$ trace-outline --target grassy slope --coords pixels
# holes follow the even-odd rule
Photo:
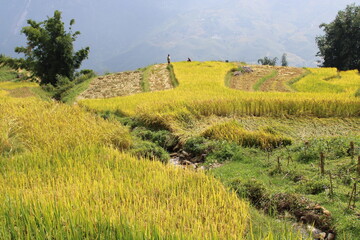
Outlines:
[[[343,183],[356,176],[352,164],[350,157],[342,157],[338,159],[331,160],[327,160],[326,165],[326,171],[330,171],[333,175],[333,181],[335,195],[331,198],[329,195],[329,189],[317,194],[311,194],[307,193],[312,183],[317,183],[330,187],[330,183],[329,176],[322,177],[317,166],[318,162],[317,159],[308,164],[297,163],[294,159],[288,163],[287,156],[287,152],[283,150],[278,150],[271,154],[269,160],[267,153],[250,150],[243,150],[247,156],[242,162],[230,162],[219,168],[212,170],[213,174],[226,184],[230,184],[235,180],[239,180],[244,183],[250,180],[254,179],[264,185],[268,193],[272,194],[279,193],[285,193],[301,194],[314,201],[319,203],[329,210],[332,214],[334,219],[334,223],[341,239],[352,239],[360,234],[360,226],[357,220],[356,214],[358,214],[358,210],[346,210],[348,205],[348,195],[352,188],[351,179],[349,183]],[[277,156],[281,156],[282,172],[274,175],[269,174],[277,168]],[[293,180],[295,176],[301,176],[304,180],[297,182]],[[339,170],[350,169],[350,173],[345,174]],[[296,152],[292,152],[293,157],[295,158]],[[360,138],[357,137],[359,145]],[[345,238],[341,237],[346,234]]]

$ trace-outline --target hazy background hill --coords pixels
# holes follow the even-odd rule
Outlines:
[[[75,44],[80,47],[90,46],[91,52],[88,60],[83,64],[83,68],[92,68],[100,72],[130,70],[150,64],[164,62],[169,52],[174,61],[186,60],[188,56],[195,60],[240,60],[254,63],[262,56],[281,57],[282,53],[287,52],[290,65],[297,66],[315,66],[317,48],[315,42],[315,37],[323,32],[317,27],[323,22],[328,22],[334,19],[338,11],[344,9],[347,4],[351,4],[354,0],[319,0],[315,1],[305,0],[291,0],[287,1],[273,0],[255,0],[251,1],[239,0],[162,0],[155,1],[147,0],[104,0],[100,1],[90,0],[59,0],[55,1],[41,0],[0,0],[1,5],[0,14],[0,52],[13,56],[17,56],[12,50],[17,46],[25,44],[25,36],[19,34],[21,27],[26,26],[26,20],[30,18],[39,21],[53,15],[55,9],[62,10],[65,22],[75,17],[76,22],[74,29],[82,32]]]

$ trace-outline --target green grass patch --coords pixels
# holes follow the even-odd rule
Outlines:
[[[235,68],[237,67],[232,68],[225,76],[225,85],[226,87],[230,87],[231,80],[234,75],[234,72],[241,71],[239,72],[243,72],[243,69],[240,65],[239,67]],[[245,65],[245,63],[238,63],[241,64]]]
[[[44,101],[50,101],[52,97],[51,93],[48,92],[43,89],[44,88],[38,87],[33,87],[35,88],[31,88],[31,91],[39,98]]]
[[[12,70],[10,67],[6,66],[0,66],[0,82],[9,81],[11,81],[16,80],[18,75],[16,71]]]
[[[314,204],[318,203],[326,209],[330,211],[332,220],[326,220],[325,225],[332,228],[337,232],[338,239],[355,239],[360,233],[360,223],[356,220],[359,213],[358,207],[348,209],[348,206],[350,193],[357,178],[355,160],[349,154],[349,150],[350,142],[354,142],[355,148],[355,158],[360,154],[360,136],[356,136],[324,138],[318,138],[297,144],[293,146],[282,148],[269,152],[248,148],[242,149],[243,157],[243,161],[231,161],[220,167],[211,170],[211,174],[222,181],[226,185],[232,187],[234,183],[238,184],[236,189],[240,197],[249,199],[256,207],[256,203],[261,206],[267,205],[264,201],[274,202],[273,199],[277,197],[277,201],[283,199],[289,199],[294,198],[295,202],[303,197]],[[325,162],[326,175],[321,175],[319,167],[320,152],[323,152],[326,157]],[[309,155],[313,156],[310,161],[296,161],[300,156]],[[333,196],[330,191],[331,186],[329,172],[332,176]]]
[[[167,68],[169,72],[172,85],[174,88],[178,86],[179,84],[179,82],[175,75],[173,65],[171,64],[170,63],[167,67]]]
[[[278,72],[275,70],[274,69],[271,73],[258,80],[253,86],[253,90],[256,91],[258,91],[260,89],[261,85],[265,83],[268,80],[272,78],[277,76]]]
[[[148,92],[150,91],[149,76],[150,75],[152,70],[153,70],[153,65],[147,67],[140,69],[139,69],[142,73],[141,80],[140,84],[143,92]]]
[[[62,99],[63,102],[69,104],[73,104],[76,100],[77,96],[78,96],[88,88],[91,82],[94,78],[95,77],[92,77],[88,79],[78,84],[77,84],[69,90],[66,93]]]

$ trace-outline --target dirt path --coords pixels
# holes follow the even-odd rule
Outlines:
[[[133,71],[131,72],[124,72],[100,76],[94,79],[89,86],[88,89],[78,96],[77,100],[84,99],[90,99],[107,98],[130,95],[143,92],[141,85],[142,78],[144,73],[140,71]],[[172,88],[172,86],[168,70],[166,69],[167,65],[165,64],[161,64],[150,67],[152,68],[148,78],[150,89],[150,91],[159,91]]]
[[[268,75],[275,70],[278,74],[274,77],[269,79],[263,83],[260,87],[260,91],[267,91],[288,92],[292,90],[285,84],[290,80],[297,77],[301,76],[305,71],[305,70],[301,68],[289,67],[271,66],[253,65],[248,66],[254,71],[250,73],[245,73],[241,75],[237,76],[233,76],[230,82],[230,87],[233,88],[245,91],[254,91],[253,88],[254,84],[260,79]]]

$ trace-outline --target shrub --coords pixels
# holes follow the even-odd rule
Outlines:
[[[89,69],[86,69],[82,70],[77,74],[75,80],[73,81],[77,84],[79,84],[87,80],[96,76],[96,74],[93,70]]]
[[[297,161],[303,163],[307,163],[312,162],[318,159],[319,159],[319,154],[315,151],[310,149],[310,150],[305,152],[301,152],[297,155],[296,160]]]
[[[327,187],[326,183],[324,181],[320,180],[314,180],[306,182],[299,187],[299,189],[303,192],[307,194],[316,195],[321,193],[324,192]]]
[[[256,207],[260,207],[264,205],[265,203],[269,201],[269,198],[264,185],[256,180],[255,179],[249,180],[248,181],[244,183],[239,179],[236,179],[230,183],[230,187],[237,193],[239,197],[246,198]]]
[[[239,161],[243,160],[243,154],[241,153],[241,149],[238,145],[224,141],[216,141],[218,142],[214,142],[214,148],[209,154],[206,159],[208,160],[211,159],[215,160],[218,162],[222,162],[230,160]]]
[[[153,131],[149,130],[144,127],[137,127],[133,130],[133,134],[143,140],[147,140],[155,143],[163,148],[168,150],[172,150],[177,144],[178,140],[171,132],[164,130],[157,131]]]
[[[138,157],[140,157],[147,158],[151,160],[155,160],[157,159],[163,163],[167,163],[170,158],[169,154],[162,148],[157,145],[157,144],[147,141],[138,141],[137,144],[136,142],[130,152],[134,155]]]
[[[211,147],[208,140],[207,140],[203,137],[191,137],[193,138],[189,138],[185,143],[183,147],[185,151],[195,156],[198,156],[202,154],[208,153]]]

